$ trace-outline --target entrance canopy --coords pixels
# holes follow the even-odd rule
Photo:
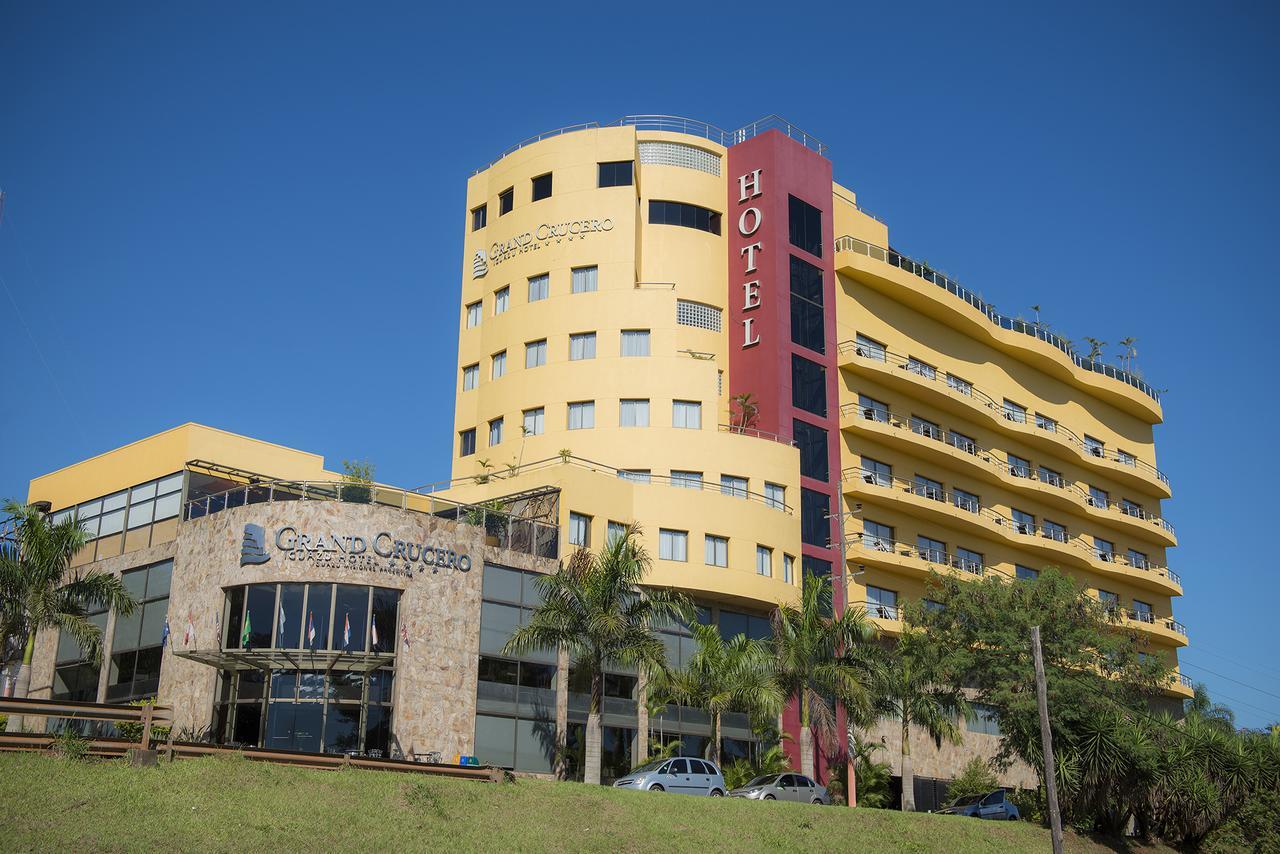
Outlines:
[[[229,649],[192,650],[174,651],[175,655],[225,670],[237,671],[248,670],[272,671],[285,670],[308,671],[349,671],[366,673],[382,667],[394,665],[396,656],[393,652],[349,652],[338,650]]]

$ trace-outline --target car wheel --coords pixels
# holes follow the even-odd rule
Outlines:
[[[776,800],[775,796],[771,794],[767,794],[762,798],[765,800]]]
[[[718,789],[713,789],[710,793],[710,797],[723,797],[725,793]]]
[[[1012,821],[1016,821],[1018,820],[1018,816],[1014,815],[1009,815],[1008,817],[1007,815],[1007,820]]]
[[[654,792],[664,792],[665,790],[663,786],[659,784],[655,784],[650,787],[649,791]]]
[[[817,798],[812,799],[812,804],[821,806],[822,804],[823,806],[823,801]]]

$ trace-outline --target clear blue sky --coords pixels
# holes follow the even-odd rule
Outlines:
[[[1040,303],[1043,318],[1069,337],[1138,338],[1139,365],[1166,394],[1158,463],[1172,475],[1176,496],[1166,507],[1184,545],[1170,553],[1188,594],[1174,606],[1193,638],[1183,669],[1230,703],[1249,726],[1280,719],[1279,567],[1267,534],[1275,523],[1276,378],[1271,368],[1276,300],[1280,15],[1275,4],[1071,4],[1054,11],[1028,5],[742,4],[728,17],[715,4],[647,9],[596,4],[493,4],[427,12],[427,4],[0,3],[0,187],[7,193],[0,242],[0,337],[5,352],[0,418],[0,495],[24,496],[27,479],[191,419],[341,459],[370,458],[381,480],[411,486],[448,476],[465,177],[509,144],[556,126],[632,113],[684,114],[730,128],[775,111],[827,142],[837,178],[890,225],[894,245],[945,270],[1011,314]]]

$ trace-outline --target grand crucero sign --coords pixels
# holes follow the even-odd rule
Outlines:
[[[614,221],[610,218],[602,219],[585,219],[554,223],[540,224],[534,229],[512,237],[504,241],[494,242],[489,249],[488,263],[495,266],[515,256],[540,249],[545,246],[578,239],[584,239],[587,235],[611,231],[614,227]]]
[[[448,547],[398,538],[391,533],[384,531],[369,535],[301,531],[294,526],[286,525],[275,530],[271,542],[281,559],[289,561],[307,561],[324,568],[342,568],[389,574],[409,578],[430,569],[433,574],[442,570],[468,572],[472,568],[471,556]],[[241,566],[264,564],[271,560],[265,529],[260,525],[246,524],[241,550]]]

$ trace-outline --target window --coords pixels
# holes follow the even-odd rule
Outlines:
[[[945,564],[949,561],[946,549],[946,543],[923,535],[917,535],[917,554],[919,558],[931,563]]]
[[[490,447],[496,446],[502,443],[504,419],[500,417],[489,421],[489,436],[488,443]]]
[[[651,482],[651,472],[647,469],[641,470],[633,469],[631,470],[619,470],[618,475],[619,479],[628,480],[634,482],[647,484]]]
[[[481,324],[482,309],[482,301],[477,301],[466,305],[466,328],[473,328]]]
[[[866,483],[883,487],[888,487],[892,485],[892,466],[873,459],[864,455],[861,458],[861,470],[863,479]]]
[[[660,559],[675,561],[687,562],[687,546],[688,532],[668,529],[660,529],[660,549],[659,553]]]
[[[785,487],[782,485],[766,482],[764,486],[765,504],[776,509],[781,509],[785,508]]]
[[[51,699],[55,701],[76,701],[95,702],[98,698],[100,662],[97,657],[91,658],[67,632],[59,632],[56,652],[53,691]],[[108,615],[107,609],[101,606],[91,606],[85,613],[88,621],[98,628],[105,645],[105,631]],[[64,521],[59,519],[54,522]]]
[[[703,485],[703,473],[696,471],[671,470],[671,482],[673,486],[682,488],[701,489]]]
[[[506,312],[509,306],[509,298],[510,290],[509,286],[505,286],[495,291],[494,308],[494,312],[495,316]]]
[[[1036,520],[1034,515],[1014,508],[1012,511],[1015,531],[1020,534],[1030,535],[1036,533]]]
[[[1003,400],[1003,414],[1006,419],[1018,423],[1026,423],[1027,410],[1026,408],[1007,399]]]
[[[1008,454],[1007,458],[1009,474],[1014,477],[1025,478],[1030,478],[1031,474],[1031,466],[1030,461],[1012,454]]]
[[[487,206],[483,204],[471,210],[472,231],[478,230],[485,227],[487,223]]]
[[[499,216],[505,215],[513,210],[514,204],[514,195],[513,188],[508,188],[499,194]]]
[[[978,451],[978,447],[974,439],[958,432],[952,430],[948,432],[948,443],[956,448],[972,455],[976,455]]]
[[[662,141],[639,141],[637,145],[640,163],[681,167],[699,170],[716,177],[721,176],[720,158],[717,154],[692,145]]]
[[[721,233],[721,214],[699,206],[680,202],[651,200],[649,204],[649,224],[675,225],[691,228],[718,235]]]
[[[1114,562],[1114,543],[1095,536],[1093,537],[1095,548],[1095,554],[1098,559],[1105,562]]]
[[[784,583],[793,584],[794,567],[794,557],[788,554],[784,554],[783,559],[783,579]]]
[[[917,474],[914,479],[913,487],[912,491],[917,495],[937,501],[945,501],[946,499],[944,488],[942,483],[924,476]]]
[[[1152,605],[1134,598],[1133,603],[1133,614],[1134,618],[1142,622],[1149,623],[1154,623],[1154,614]]]
[[[1102,441],[1086,434],[1083,438],[1084,446],[1087,453],[1096,457],[1105,457],[1105,446]]]
[[[672,426],[676,428],[695,429],[701,429],[701,403],[696,401],[690,401],[674,400],[673,405]]]
[[[888,405],[863,394],[859,394],[859,405],[864,419],[885,423],[889,422],[889,412]]]
[[[886,348],[884,344],[859,333],[856,335],[855,350],[856,354],[860,356],[882,362],[886,361]]]
[[[888,620],[897,620],[899,616],[897,604],[897,592],[879,587],[868,585],[866,589],[867,599],[866,606],[868,615],[876,618]]]
[[[625,357],[644,357],[650,355],[650,330],[622,330],[620,354]]]
[[[971,383],[953,374],[947,373],[947,384],[951,389],[967,396],[972,396],[973,387]]]
[[[1065,526],[1047,519],[1044,519],[1042,527],[1042,535],[1046,538],[1054,540],[1065,544],[1068,540],[1068,530]]]
[[[1065,488],[1065,483],[1060,472],[1048,468],[1044,466],[1040,466],[1037,474],[1040,481],[1059,488]]]
[[[679,299],[677,303],[677,324],[699,328],[717,332],[722,332],[722,309],[694,301]]]
[[[105,701],[115,703],[157,695],[162,661],[164,625],[169,605],[169,593],[173,561],[164,562],[122,573],[120,582],[138,604],[133,613],[127,617],[117,614],[112,638],[109,673]],[[266,622],[269,639],[272,621],[269,617]],[[271,585],[273,606],[275,589]],[[92,689],[96,696],[96,683]]]
[[[722,474],[720,479],[721,485],[721,494],[740,498],[744,498],[748,497],[748,479],[738,476]]]
[[[823,309],[823,288],[822,269],[792,255],[790,259],[790,286],[791,336],[794,343],[819,353],[825,353],[825,317]]]
[[[533,178],[531,183],[532,185],[531,200],[535,202],[552,196],[552,173],[547,173]]]
[[[569,544],[581,547],[590,547],[590,527],[591,517],[586,515],[571,511],[569,515]]]
[[[1101,589],[1098,589],[1098,598],[1105,610],[1109,613],[1115,613],[1119,606],[1119,594]]]
[[[491,358],[491,379],[495,380],[505,375],[506,359],[506,350],[494,354]]]
[[[956,567],[961,570],[976,575],[982,575],[984,571],[984,557],[982,554],[963,547],[956,547]]]
[[[926,613],[939,613],[945,610],[945,606],[941,603],[935,600],[925,598],[921,600],[921,602],[923,608]]]
[[[800,452],[800,475],[825,482],[829,480],[829,466],[827,433],[825,429],[794,418],[793,423],[793,435]]]
[[[459,456],[468,456],[474,454],[476,450],[476,430],[473,428],[459,432]]]
[[[607,542],[611,545],[624,537],[626,532],[626,526],[619,522],[609,520],[607,524]]]
[[[936,380],[936,368],[929,364],[919,360],[914,357],[909,357],[906,365],[906,369],[911,372],[930,380]]]
[[[544,407],[539,407],[532,409],[524,410],[523,415],[523,431],[526,436],[532,436],[544,434]]]
[[[1145,518],[1145,511],[1141,505],[1126,498],[1122,498],[1121,503],[1121,512],[1126,515],[1142,519]]]
[[[462,391],[474,390],[478,385],[479,368],[478,363],[462,368]]]
[[[862,544],[874,550],[884,552],[892,552],[894,548],[894,529],[890,526],[869,520],[864,520],[863,525]]]
[[[909,421],[910,428],[913,432],[928,438],[941,441],[944,434],[942,429],[939,424],[917,416],[912,415]]]
[[[620,403],[619,426],[624,427],[649,427],[649,399],[621,399]]]
[[[572,402],[568,404],[568,422],[567,426],[569,430],[588,429],[594,428],[594,401],[585,401],[583,402]]]
[[[1127,552],[1127,559],[1130,566],[1141,569],[1148,569],[1150,565],[1146,554],[1130,547]]]
[[[1137,464],[1137,460],[1135,456],[1123,450],[1117,450],[1117,457],[1118,461],[1127,466],[1136,467]]]
[[[1109,498],[1109,494],[1106,490],[1090,485],[1088,502],[1091,506],[1102,509],[1107,509],[1110,505]]]
[[[528,278],[528,300],[530,303],[547,299],[549,295],[549,274],[544,274],[546,273]]]
[[[789,236],[791,244],[817,257],[822,257],[822,214],[821,210],[794,196],[788,195],[788,208]]]
[[[1017,580],[1032,581],[1037,579],[1040,574],[1038,570],[1022,565],[1015,565],[1015,572]]]
[[[792,354],[791,360],[792,372],[792,403],[795,407],[822,417],[827,416],[826,377],[825,367],[808,359]]]
[[[569,357],[571,361],[592,359],[596,358],[596,332],[591,332],[570,334],[570,346]]]
[[[572,268],[571,273],[571,292],[574,294],[598,291],[598,269],[595,265],[590,267]]]
[[[1050,433],[1056,433],[1057,425],[1057,421],[1041,413],[1037,412],[1035,418],[1036,427]]]
[[[952,494],[953,502],[955,506],[968,512],[978,514],[981,509],[980,497],[976,494],[959,489],[953,488]]]
[[[546,365],[547,344],[546,339],[526,343],[526,368],[531,368]]]
[[[830,503],[828,494],[801,487],[801,526],[802,542],[825,548],[830,547],[831,542]]]
[[[976,703],[971,705],[972,715],[966,719],[966,727],[969,732],[997,736],[1001,735],[996,710],[992,706]]]
[[[705,564],[710,566],[727,567],[727,560],[728,538],[707,534],[705,538]]]
[[[603,188],[621,186],[630,186],[633,182],[633,161],[604,162],[598,163],[598,187]]]
[[[772,577],[772,549],[757,544],[756,555],[756,570],[758,575]]]

